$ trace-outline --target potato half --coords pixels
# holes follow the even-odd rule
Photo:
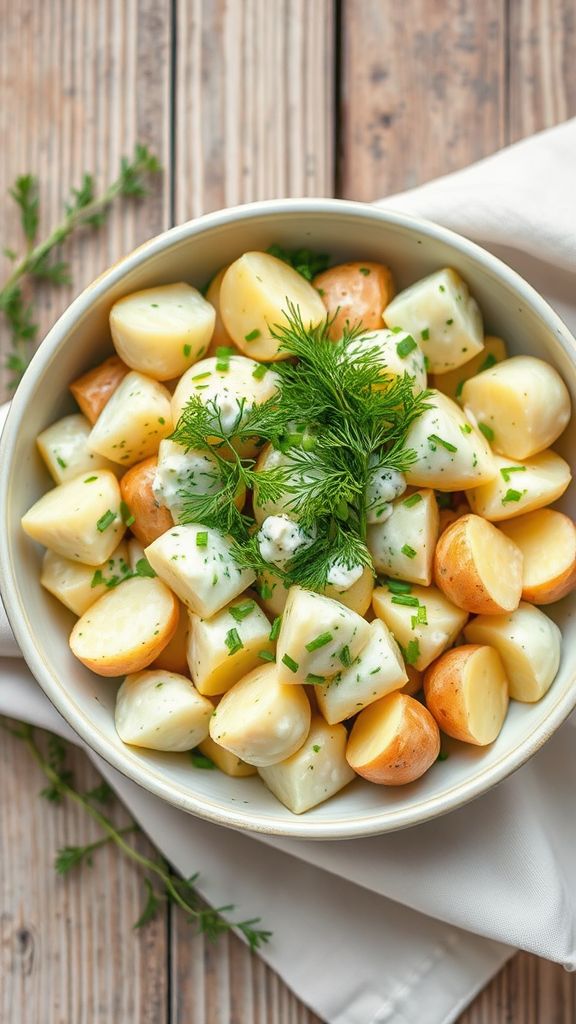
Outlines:
[[[522,600],[539,605],[559,601],[576,587],[576,525],[569,517],[558,511],[549,509],[540,509],[502,524],[500,528],[520,549],[523,555]]]
[[[493,522],[498,522],[516,517],[543,507],[555,501],[566,491],[572,478],[570,467],[564,459],[552,450],[547,450],[521,462],[517,460],[511,460],[495,454],[492,460],[497,473],[492,480],[467,492],[467,499],[473,512]]]
[[[189,679],[182,675],[160,670],[150,670],[128,675],[120,687],[117,695],[115,713],[115,727],[122,741],[130,745],[168,752],[184,752],[192,749],[207,737],[213,706],[210,701],[200,695]]]
[[[465,381],[507,358],[507,351],[505,343],[501,338],[494,336],[485,336],[484,341],[484,348],[471,359],[456,369],[440,374],[432,375],[429,381],[429,386],[442,392],[454,401],[462,402],[462,391]]]
[[[113,583],[122,579],[129,570],[129,562],[128,545],[122,540],[110,557],[99,566],[88,565],[65,558],[48,549],[44,555],[40,580],[41,585],[77,616],[81,615],[107,591],[106,583]]]
[[[377,616],[384,621],[404,651],[405,659],[419,671],[423,670],[448,647],[455,641],[468,618],[468,613],[457,607],[436,586],[424,587],[412,585],[409,592],[393,592],[388,586],[376,587],[373,596],[373,607]]]
[[[394,501],[392,514],[383,522],[368,527],[367,542],[377,572],[426,586],[431,583],[434,552],[439,530],[439,512],[434,492],[430,489],[423,489],[408,496],[404,496]]]
[[[273,655],[274,643],[270,637],[271,629],[270,622],[253,598],[244,595],[209,618],[204,618],[190,612],[190,627],[187,651],[187,657],[191,676],[199,692],[208,695],[222,694],[249,672],[261,665],[266,658],[261,655]]]
[[[258,773],[268,788],[293,814],[300,814],[332,797],[355,778],[355,773],[346,761],[347,732],[343,725],[329,725],[319,716],[314,716],[305,743],[287,759],[270,766],[259,768]]]
[[[522,571],[523,557],[520,548],[494,525],[479,516],[471,514],[459,518],[444,531],[437,544],[434,559],[434,574],[436,584],[454,604],[467,611],[482,614],[498,614],[516,609],[520,603],[522,592]]]
[[[158,504],[154,495],[153,488],[157,465],[156,455],[151,457],[133,466],[125,473],[120,482],[122,498],[134,520],[130,525],[132,532],[142,545],[146,546],[150,544],[173,526],[172,516],[167,508]]]
[[[92,429],[88,442],[90,449],[127,468],[156,453],[161,440],[172,432],[170,394],[163,384],[132,370],[120,383],[110,398]]]
[[[501,659],[496,649],[488,646],[466,644],[446,652],[427,669],[424,678],[424,691],[426,704],[441,730],[453,738],[483,747],[493,742],[499,734],[506,716],[509,700],[509,685]]]
[[[358,713],[358,711],[394,690],[402,688],[406,683],[408,678],[400,650],[394,638],[382,620],[376,618],[370,625],[370,634],[367,642],[356,659],[346,668],[342,668],[329,684],[315,686],[315,694],[319,709],[329,725],[340,722]]]
[[[277,667],[280,680],[288,684],[324,682],[336,674],[349,661],[354,661],[370,637],[370,627],[365,619],[346,607],[341,603],[294,585],[290,589],[283,615],[277,646]]]
[[[115,676],[138,672],[150,665],[174,635],[178,624],[179,606],[173,594],[158,578],[136,577],[127,580],[105,594],[81,616],[73,628],[70,638],[70,647],[78,659],[95,673],[105,676]]]
[[[107,402],[122,380],[130,370],[118,356],[112,356],[70,384],[70,390],[82,412],[91,424],[95,423]]]
[[[385,265],[373,262],[349,262],[332,267],[315,276],[312,283],[321,297],[329,317],[332,321],[328,335],[334,340],[340,339],[347,325],[351,327],[359,324],[367,330],[379,330],[384,327],[383,312],[394,295],[394,284],[390,269]]]
[[[371,782],[383,785],[404,785],[416,780],[424,774],[437,759],[440,749],[440,735],[437,723],[430,713],[420,702],[405,694],[394,692],[384,697],[361,712],[356,720],[349,738],[346,754],[348,762],[355,772]]]
[[[355,354],[373,350],[377,350],[382,369],[383,382],[381,387],[386,388],[392,381],[407,374],[414,379],[412,389],[416,395],[427,387],[427,375],[424,355],[420,347],[411,335],[405,331],[384,329],[373,331],[360,336],[350,343],[348,351]]]
[[[186,607],[179,603],[179,616],[177,628],[169,643],[164,647],[156,659],[151,663],[150,668],[158,669],[183,675],[188,677],[189,671],[187,656],[187,650],[189,630],[189,620]]]
[[[52,477],[57,484],[63,483],[91,470],[108,469],[117,472],[117,468],[111,461],[91,451],[87,443],[91,428],[89,421],[82,414],[73,414],[57,421],[40,433],[37,438],[37,445],[41,455]]]
[[[214,308],[215,312],[215,325],[211,340],[206,355],[210,356],[217,355],[217,348],[235,348],[233,340],[226,330],[221,316],[220,307],[220,290],[222,281],[229,265],[227,265],[220,270],[211,280],[206,293],[206,301],[210,303]]]
[[[491,451],[484,437],[470,425],[460,407],[440,392],[432,391],[429,401],[429,407],[414,421],[407,434],[405,444],[407,449],[416,450],[417,458],[404,475],[409,484],[419,487],[431,487],[443,491],[467,490],[492,480],[496,472]]]

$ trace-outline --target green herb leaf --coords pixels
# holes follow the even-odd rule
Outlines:
[[[225,640],[225,644],[228,649],[230,656],[236,653],[244,647],[244,644],[236,628],[232,628],[226,633]]]
[[[456,446],[435,434],[428,435],[428,440],[431,444],[431,446],[439,445],[446,449],[447,451],[451,452],[455,452],[458,450]]]
[[[415,492],[403,501],[403,506],[410,508],[414,506],[423,500],[421,493]]]
[[[330,643],[333,639],[333,633],[326,631],[316,637],[305,645],[307,651],[312,652]]]
[[[283,654],[282,663],[287,667],[294,673],[298,672],[299,664],[287,654]]]
[[[194,766],[200,769],[207,770],[215,770],[217,766],[215,764],[210,758],[205,755],[198,749],[193,749],[190,753],[191,760]]]
[[[510,475],[517,472],[526,472],[526,466],[510,466],[506,467],[503,467],[499,470],[505,482],[508,483],[510,479]]]
[[[96,526],[99,532],[102,533],[115,521],[117,517],[116,513],[109,509],[97,520]]]
[[[493,429],[483,422],[479,422],[478,425],[479,429],[489,442],[493,442],[494,438],[494,433]]]
[[[231,616],[239,623],[240,623],[255,610],[256,605],[254,600],[247,600],[239,604],[232,606],[228,609]]]
[[[406,358],[413,350],[417,348],[417,344],[412,336],[409,335],[396,345],[396,352],[400,358]]]

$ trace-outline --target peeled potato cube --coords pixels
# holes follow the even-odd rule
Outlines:
[[[165,533],[145,549],[145,555],[154,570],[192,612],[204,617],[213,615],[244,591],[255,580],[255,574],[250,570],[239,569],[232,555],[232,541],[218,531],[195,524],[174,527]]]
[[[542,360],[529,356],[516,356],[503,361],[466,381],[462,391],[462,400],[466,412],[472,420],[489,433],[490,442],[495,451],[511,459],[524,460],[546,449],[560,436],[570,419],[571,409],[569,393],[558,372],[550,365]]]
[[[467,492],[467,499],[473,512],[493,522],[510,519],[541,508],[557,500],[567,489],[571,480],[571,471],[567,462],[551,449],[523,461],[507,459],[498,455],[492,456],[496,473],[494,479]]]
[[[424,690],[426,705],[442,731],[457,740],[480,746],[488,745],[496,739],[503,726],[509,704],[508,681],[500,656],[494,647],[480,645],[463,645],[445,653],[427,669],[424,679]]]
[[[213,762],[219,770],[231,777],[248,777],[257,774],[257,769],[218,744],[208,736],[198,746],[199,751]]]
[[[281,578],[270,572],[267,572],[258,577],[256,588],[260,605],[270,617],[275,618],[283,613],[288,598],[289,588],[285,586]]]
[[[269,790],[294,814],[300,814],[332,797],[355,778],[355,773],[347,763],[345,755],[347,739],[346,729],[341,725],[329,725],[318,715],[312,719],[310,730],[305,742],[298,751],[285,760],[269,766],[259,768],[258,773]]]
[[[459,406],[440,392],[432,390],[429,402],[430,408],[424,410],[408,429],[404,447],[416,451],[416,459],[405,472],[406,483],[419,487],[431,487],[444,491],[466,490],[491,481],[495,474],[494,462],[488,443],[480,433],[471,427]]]
[[[212,703],[199,694],[189,679],[182,675],[160,670],[150,670],[128,675],[118,690],[115,711],[115,726],[121,741],[130,745],[168,752],[184,752],[192,749],[206,738],[213,709]]]
[[[110,326],[113,342],[118,354],[129,367],[158,381],[168,380],[181,376],[208,348],[215,325],[215,310],[198,290],[185,283],[178,283],[150,288],[130,294],[116,301],[110,312]]]
[[[302,686],[284,686],[279,678],[276,665],[266,665],[252,671],[237,683],[223,696],[210,721],[210,735],[213,740],[249,764],[259,767],[264,767],[286,759],[296,752],[304,742],[309,730],[311,716],[310,705]]]
[[[199,692],[208,695],[217,695],[225,692],[246,674],[262,664],[261,653],[272,654],[275,644],[270,638],[270,622],[253,599],[245,595],[207,619],[191,613],[187,656],[191,676]]]
[[[369,567],[365,566],[359,579],[345,590],[334,584],[328,584],[321,593],[326,597],[338,601],[360,616],[364,616],[370,607],[374,588],[374,579],[373,574]]]
[[[63,557],[92,566],[98,566],[109,558],[123,536],[125,529],[120,510],[121,495],[117,479],[111,471],[97,470],[57,486],[42,496],[22,518],[22,527],[30,537]]]
[[[151,664],[174,635],[178,624],[179,607],[176,598],[159,579],[147,577],[136,577],[127,580],[105,594],[81,616],[73,628],[70,638],[70,647],[78,659],[95,673],[105,676],[116,676],[140,671]]]
[[[290,304],[299,309],[300,315],[305,326],[316,326],[326,320],[326,313],[323,303],[317,291],[301,274],[279,259],[265,252],[247,252],[229,266],[223,278],[220,289],[220,311],[225,328],[241,351],[256,360],[271,361],[289,358],[290,352],[280,349],[280,342],[272,336],[270,329],[288,324],[286,316]]]
[[[409,593],[395,593],[386,586],[378,587],[374,590],[373,607],[376,614],[388,627],[402,648],[406,661],[420,671],[424,670],[428,665],[456,640],[468,618],[468,613],[454,605],[437,587],[422,587],[412,585]]]
[[[472,620],[464,630],[467,643],[489,645],[496,649],[501,657],[508,680],[510,697],[519,701],[532,703],[541,699],[550,687],[558,671],[561,649],[561,633],[557,625],[539,609],[523,601],[513,613],[499,616],[480,616]]]
[[[382,620],[376,618],[369,626],[370,634],[367,642],[356,659],[347,668],[342,668],[328,685],[319,685],[314,689],[319,709],[328,723],[333,724],[344,720],[354,715],[364,707],[389,693],[404,686],[408,678],[398,644]]]
[[[383,387],[387,386],[400,377],[406,374],[413,378],[413,391],[416,395],[427,387],[427,375],[424,356],[421,348],[412,336],[405,331],[399,329],[393,330],[384,329],[371,332],[365,336],[360,336],[349,344],[348,351],[360,354],[376,349],[382,364]]]
[[[539,605],[558,601],[576,588],[576,525],[569,517],[558,511],[549,509],[540,509],[502,524],[500,530],[518,546],[523,555],[522,600]]]
[[[216,355],[218,348],[235,348],[233,340],[226,330],[221,316],[220,305],[220,291],[223,278],[230,265],[226,265],[211,280],[206,293],[206,301],[212,305],[215,311],[215,325],[210,344],[205,355],[211,356]]]
[[[470,514],[460,518],[446,529],[438,541],[434,558],[434,570],[435,582],[453,603],[469,612],[481,614],[498,614],[518,608],[522,592],[522,553],[519,547],[496,527],[481,517]]]
[[[151,665],[150,668],[158,669],[183,675],[188,676],[189,672],[187,657],[187,651],[189,631],[189,620],[186,607],[179,603],[179,616],[177,628],[171,639]]]
[[[356,720],[348,742],[346,754],[348,762],[355,772],[371,782],[382,785],[403,785],[414,781],[423,775],[437,759],[440,749],[440,736],[437,724],[430,712],[418,701],[408,695],[395,692],[384,697],[361,712]]]
[[[366,620],[340,603],[294,585],[290,590],[284,611],[277,646],[277,667],[280,680],[284,683],[319,683],[332,677],[349,661],[354,661],[370,637],[370,627]]]
[[[440,391],[455,401],[461,402],[464,383],[470,378],[489,369],[496,364],[507,358],[507,351],[505,343],[501,338],[494,336],[485,336],[484,341],[484,349],[458,368],[438,375],[432,375],[429,381],[429,386]]]
[[[106,584],[114,585],[121,580],[130,570],[128,558],[128,546],[123,540],[107,561],[98,566],[88,565],[65,558],[48,549],[44,555],[40,580],[41,585],[77,616],[81,616],[107,589]]]
[[[368,527],[367,543],[376,571],[392,577],[427,586],[431,582],[434,551],[439,531],[439,511],[434,493],[430,488],[415,492],[407,497],[402,497],[393,502],[391,515],[382,522]]]
[[[74,414],[62,418],[40,433],[37,438],[37,445],[41,455],[52,477],[58,485],[90,470],[101,469],[115,470],[113,463],[89,449],[87,441],[92,426],[82,414]]]
[[[483,349],[484,336],[481,312],[474,298],[470,295],[467,284],[453,269],[445,268],[417,282],[398,294],[385,309],[384,318],[386,325],[391,328],[399,327],[408,332],[420,343],[427,360],[431,373],[443,373],[462,365]]]
[[[329,331],[329,337],[336,341],[341,338],[347,325],[353,327],[359,324],[368,330],[380,329],[384,326],[383,311],[390,301],[394,293],[394,285],[390,269],[382,264],[371,262],[350,262],[332,267],[317,275],[312,282],[321,297],[329,317],[332,321]]]
[[[131,467],[120,481],[121,494],[130,514],[134,521],[130,523],[130,529],[143,546],[147,546],[173,526],[172,517],[168,509],[158,503],[155,497],[153,488],[156,477],[157,458],[153,456]]]
[[[129,370],[119,357],[112,356],[70,384],[70,390],[82,412],[91,424],[95,423],[109,399]]]
[[[156,453],[161,440],[172,432],[170,395],[167,389],[161,384],[132,370],[121,382],[109,400],[91,431],[88,442],[90,449],[126,468]]]

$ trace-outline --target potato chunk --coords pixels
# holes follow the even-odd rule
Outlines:
[[[164,647],[156,659],[151,663],[150,668],[158,669],[187,676],[189,672],[187,657],[187,650],[189,630],[189,619],[186,607],[179,602],[179,616],[177,628],[169,643]]]
[[[468,379],[488,369],[507,358],[507,351],[505,343],[501,338],[494,336],[485,336],[484,341],[484,349],[459,368],[437,375],[432,375],[429,381],[429,386],[440,391],[455,401],[462,402],[462,392],[464,384]]]
[[[500,530],[521,549],[523,556],[522,600],[539,605],[559,601],[576,587],[576,526],[569,517],[555,510],[541,509],[501,524]]]
[[[376,571],[392,577],[427,586],[432,581],[432,566],[435,547],[439,531],[439,511],[434,492],[430,489],[423,489],[408,496],[397,499],[393,504],[392,514],[383,522],[368,527],[367,543]]]
[[[52,477],[58,485],[88,471],[100,469],[116,469],[113,463],[89,449],[87,441],[92,426],[82,414],[74,414],[62,418],[40,433],[37,438],[37,445],[41,455]]]
[[[385,387],[397,378],[407,374],[414,379],[413,384],[413,391],[416,395],[427,387],[427,375],[424,356],[422,350],[413,337],[408,333],[399,329],[393,330],[384,329],[375,331],[359,337],[350,343],[349,351],[360,353],[377,349],[382,365],[382,374],[385,379],[382,386]]]
[[[407,432],[405,444],[407,449],[415,449],[417,459],[405,472],[406,482],[417,487],[431,487],[444,491],[466,490],[491,481],[496,472],[491,451],[484,437],[471,426],[459,406],[440,392],[433,391],[429,400],[430,408],[426,409],[413,423]]]
[[[284,760],[297,751],[304,742],[309,730],[311,716],[310,705],[302,686],[283,685],[279,678],[276,665],[267,665],[254,670],[238,682],[223,696],[210,721],[210,735],[213,740],[249,764],[262,767]]]
[[[384,697],[361,712],[357,718],[349,738],[346,754],[349,765],[360,775],[371,782],[382,785],[403,785],[411,782],[422,776],[437,759],[440,749],[440,736],[437,724],[430,712],[420,703],[408,695],[395,692]]]
[[[349,661],[353,662],[370,638],[370,627],[366,620],[340,603],[294,585],[290,590],[284,611],[277,646],[277,667],[279,679],[284,683],[320,683],[332,677]]]
[[[107,402],[129,370],[119,357],[112,356],[70,384],[69,388],[79,407],[91,425],[95,423]]]
[[[209,618],[203,618],[191,612],[187,656],[191,676],[200,693],[214,695],[224,693],[242,677],[262,664],[261,654],[272,654],[275,644],[270,638],[271,627],[268,619],[252,598],[245,595]]]
[[[520,602],[522,591],[522,569],[523,557],[520,548],[488,521],[476,515],[467,515],[458,519],[445,530],[438,542],[434,559],[434,570],[435,582],[454,604],[470,612],[482,614],[498,614],[516,609]]]
[[[326,597],[338,601],[359,615],[364,616],[370,607],[374,588],[374,579],[373,574],[369,567],[365,566],[359,579],[345,590],[335,584],[328,584],[321,593]]]
[[[431,372],[440,374],[460,366],[483,350],[484,338],[481,312],[464,281],[454,270],[447,268],[434,273],[412,285],[397,295],[384,310],[384,322],[391,328],[399,327],[408,332],[420,343]]]
[[[114,345],[119,356],[129,367],[158,381],[168,380],[181,376],[208,348],[214,329],[216,315],[213,307],[198,290],[185,283],[178,283],[153,287],[124,296],[113,305],[110,314],[110,326]]]
[[[191,611],[205,618],[213,615],[244,591],[255,579],[255,574],[250,570],[239,569],[232,555],[231,540],[218,531],[195,524],[174,527],[165,533],[145,549],[145,555],[155,571]]]
[[[408,679],[401,653],[397,643],[384,622],[377,618],[370,625],[370,637],[357,658],[347,667],[343,667],[328,685],[319,685],[314,689],[319,709],[328,723],[333,724],[351,717],[364,707],[392,691],[403,687]]]
[[[495,616],[480,616],[472,620],[464,630],[467,643],[490,645],[500,654],[509,682],[510,697],[522,702],[535,702],[541,699],[550,687],[558,671],[561,649],[561,634],[557,625],[539,609],[523,601],[517,610],[507,615]]]
[[[218,348],[235,348],[233,340],[226,330],[221,316],[220,307],[220,291],[223,278],[227,270],[229,265],[227,265],[220,270],[211,280],[206,293],[206,301],[210,303],[214,308],[215,312],[215,325],[210,344],[205,355],[211,356],[216,355]]]
[[[348,764],[345,756],[347,737],[346,729],[340,725],[329,725],[318,715],[312,719],[309,735],[298,751],[285,760],[269,766],[259,768],[258,773],[266,785],[282,804],[295,814],[300,814],[332,797],[355,778],[355,773]]]
[[[92,566],[98,566],[109,558],[123,536],[125,530],[120,511],[121,496],[118,482],[113,473],[107,470],[98,470],[87,475],[83,474],[50,490],[40,498],[22,518],[22,528],[32,538],[63,557]]]
[[[48,549],[44,555],[40,580],[41,585],[77,616],[81,616],[92,604],[107,591],[107,583],[112,585],[123,578],[129,572],[128,555],[128,545],[123,540],[107,561],[98,566],[88,565],[65,558]]]
[[[191,750],[208,736],[209,722],[213,709],[211,702],[199,694],[189,679],[182,675],[160,670],[149,670],[128,675],[120,687],[117,695],[115,713],[115,724],[118,734],[123,742],[130,745],[168,752],[181,752]]]
[[[395,592],[387,586],[378,587],[374,590],[373,599],[374,612],[388,627],[403,650],[407,661],[419,671],[424,669],[449,646],[454,642],[468,619],[468,613],[454,605],[437,587],[422,587],[412,585],[409,593]]]
[[[158,504],[154,494],[153,487],[156,476],[157,460],[156,456],[151,457],[135,465],[121,478],[120,485],[122,498],[134,520],[130,525],[131,530],[140,543],[145,546],[151,543],[173,526],[172,517],[168,509]]]
[[[70,638],[70,647],[78,659],[95,673],[105,676],[116,676],[140,671],[150,665],[174,635],[178,623],[179,607],[176,598],[159,579],[136,577],[127,580],[105,594],[81,616],[73,628]]]
[[[469,417],[489,434],[491,444],[495,451],[511,459],[524,460],[546,449],[560,436],[570,419],[571,407],[568,391],[558,372],[550,365],[542,360],[529,356],[514,356],[465,381],[462,393],[462,399],[465,410]]]
[[[379,330],[384,326],[383,311],[394,295],[394,285],[390,269],[382,264],[371,262],[350,262],[332,267],[315,276],[313,284],[321,297],[329,317],[332,321],[328,335],[334,340],[341,338],[346,326],[352,327],[360,324],[368,330]]]
[[[209,736],[198,745],[199,752],[211,760],[217,768],[225,774],[231,777],[248,777],[257,774],[257,769],[253,765],[249,765],[240,758],[215,742],[210,736]]]
[[[508,682],[500,656],[495,648],[478,645],[463,645],[445,653],[427,669],[424,679],[424,691],[426,704],[442,731],[458,740],[480,746],[488,745],[497,738],[504,723],[509,703]]]
[[[548,450],[523,461],[511,460],[498,455],[492,456],[497,475],[492,480],[467,492],[467,499],[473,512],[493,522],[514,518],[552,503],[558,499],[567,489],[571,480],[571,472],[568,463],[554,451]]]
[[[162,384],[133,371],[124,378],[112,395],[92,429],[88,442],[90,449],[127,468],[156,453],[161,440],[172,432],[172,424],[169,392]]]
[[[305,326],[316,326],[326,320],[326,311],[317,290],[301,275],[286,263],[266,252],[248,252],[230,265],[223,278],[220,289],[220,311],[225,328],[241,351],[256,360],[271,361],[289,358],[289,352],[280,350],[280,344],[271,334],[271,328],[287,325],[286,314],[290,303],[298,307]]]

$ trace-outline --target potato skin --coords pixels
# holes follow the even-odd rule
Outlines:
[[[117,356],[112,356],[96,367],[80,377],[70,384],[69,388],[79,407],[91,424],[94,424],[112,394],[129,371],[128,366]]]
[[[434,557],[434,576],[436,584],[453,603],[464,610],[478,614],[500,614],[505,611],[513,611],[519,604],[521,597],[521,570],[518,576],[518,586],[517,599],[507,607],[503,607],[490,594],[477,567],[475,553],[470,537],[470,531],[474,523],[480,517],[470,514],[458,518],[445,529],[438,541]],[[497,528],[483,520],[487,532],[494,532],[494,540],[499,541]],[[518,563],[521,569],[521,552],[517,547]]]
[[[497,651],[480,644],[464,644],[445,653],[426,670],[424,677],[424,692],[426,704],[442,731],[456,739],[470,744],[482,746],[486,744],[478,740],[468,728],[466,710],[466,701],[464,689],[467,663],[479,651],[492,652],[492,658],[499,662],[501,661]],[[501,671],[504,676],[503,665]]]
[[[168,509],[163,506],[159,506],[155,499],[152,488],[157,464],[157,456],[152,456],[130,468],[120,481],[120,487],[122,498],[128,507],[135,520],[131,527],[132,532],[142,545],[146,547],[174,525],[172,517]]]
[[[329,337],[333,340],[338,340],[342,335],[347,322],[352,326],[360,322],[366,330],[383,329],[385,325],[382,314],[384,309],[393,297],[395,291],[391,272],[387,266],[373,262],[350,262],[333,267],[317,275],[311,283],[318,289],[329,316],[334,318],[329,331]]]
[[[346,754],[348,762],[357,773],[370,782],[381,785],[404,785],[414,781],[423,775],[436,760],[440,751],[440,733],[435,719],[421,703],[410,696],[396,691],[369,706],[358,715],[349,739]],[[359,749],[363,732],[378,728],[379,723],[388,712],[395,713],[397,704],[400,712],[399,725],[389,744],[367,763],[362,761]]]

